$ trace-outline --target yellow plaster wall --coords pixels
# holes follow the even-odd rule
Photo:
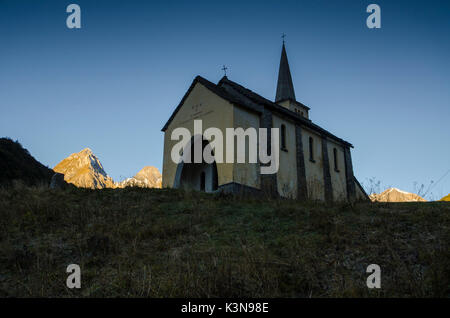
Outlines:
[[[234,182],[241,183],[241,184],[260,189],[259,164],[258,162],[256,163],[234,163],[233,176]],[[257,129],[257,133],[260,126],[260,122],[259,115],[255,113],[246,110],[239,107],[234,107],[234,128],[242,127],[245,130],[250,127],[253,127]],[[249,162],[249,153],[248,138],[246,138],[246,162]],[[235,158],[237,151],[237,146],[235,142]]]
[[[322,148],[322,144],[321,137],[317,134],[311,131],[306,128],[302,127],[302,137],[304,157],[306,175],[306,179],[308,194],[309,199],[314,200],[325,200],[324,192],[323,169]],[[314,141],[313,143],[314,157],[315,162],[310,162],[309,141],[309,137],[312,137]]]
[[[346,182],[345,171],[344,152],[343,147],[338,144],[332,140],[328,138],[328,151],[330,170],[331,179],[333,192],[333,201],[343,201],[347,200],[347,195]],[[335,171],[334,160],[334,147],[337,151],[337,158],[338,168],[339,172]]]
[[[273,127],[279,129],[279,156],[280,164],[277,176],[277,184],[278,192],[281,196],[291,198],[297,198],[297,172],[296,149],[296,145],[295,126],[294,124],[279,117],[274,114],[273,117]],[[287,151],[281,150],[281,126],[283,123],[286,127],[286,147]]]
[[[234,116],[233,105],[224,99],[216,95],[201,84],[197,83],[172,121],[165,132],[164,139],[163,176],[163,187],[173,187],[177,166],[171,159],[171,151],[173,146],[180,141],[175,140],[171,141],[171,135],[173,130],[178,127],[183,127],[188,129],[193,137],[194,131],[194,119],[201,119],[203,122],[203,131],[210,127],[214,127],[219,128],[222,132],[225,141],[225,128],[229,127],[233,127],[233,118]],[[233,181],[233,164],[221,163],[217,163],[218,177],[218,184],[219,186]],[[226,150],[224,150],[224,162],[226,157]]]

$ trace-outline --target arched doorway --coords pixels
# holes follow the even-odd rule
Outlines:
[[[194,163],[194,159],[193,156],[195,143],[202,143],[202,154],[204,149],[210,143],[201,136],[194,136],[182,152],[191,158],[190,163],[180,162],[177,167],[174,185],[174,188],[178,188],[209,192],[215,192],[218,188],[218,178],[216,162],[210,163],[205,162],[202,157],[202,163]]]

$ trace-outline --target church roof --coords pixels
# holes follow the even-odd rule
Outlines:
[[[295,93],[294,89],[291,75],[287,56],[285,46],[285,44],[283,43],[279,69],[277,86],[275,102],[278,102],[290,99],[288,100],[296,101]]]
[[[213,83],[198,75],[194,80],[186,93],[162,129],[162,131],[166,131],[169,125],[177,113],[184,103],[185,100],[197,83],[201,84],[214,93],[233,104],[261,114],[264,108],[265,107],[274,112],[289,118],[294,121],[317,132],[346,145],[350,147],[354,147],[350,143],[332,134],[314,123],[310,120],[257,94],[241,85],[230,80],[225,76],[216,84]],[[308,107],[300,103],[303,106]]]

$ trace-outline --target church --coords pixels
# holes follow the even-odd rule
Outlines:
[[[314,123],[310,118],[310,108],[300,102],[296,98],[284,41],[283,40],[275,100],[272,101],[229,79],[225,76],[216,84],[200,76],[196,77],[163,128],[164,135],[163,178],[162,187],[191,189],[208,192],[219,191],[296,199],[300,200],[341,201],[367,200],[367,195],[354,175],[351,154],[352,144],[338,137]],[[260,162],[248,163],[235,163],[223,162],[201,163],[173,162],[171,152],[177,141],[171,138],[173,130],[181,126],[191,132],[192,142],[187,142],[185,147],[192,147],[195,142],[200,142],[204,148],[211,141],[203,136],[194,136],[194,120],[202,120],[203,128],[216,127],[225,133],[227,128],[268,128],[279,128],[279,168],[275,174],[261,174],[261,168],[264,164]],[[270,136],[267,148],[271,151]]]

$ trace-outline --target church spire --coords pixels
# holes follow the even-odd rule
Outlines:
[[[282,52],[280,62],[277,87],[275,102],[277,102],[289,99],[295,101],[296,99],[292,80],[289,66],[283,36],[283,41]]]

